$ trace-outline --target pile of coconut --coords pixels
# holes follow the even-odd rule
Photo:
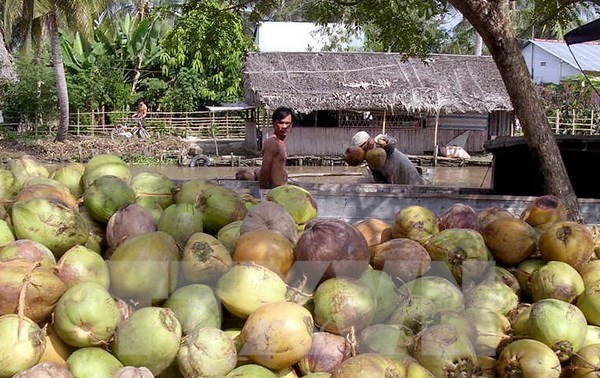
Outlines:
[[[50,171],[28,156],[13,160],[0,175],[0,378],[17,377],[233,377],[338,378],[391,377],[397,378],[438,377],[584,377],[600,375],[600,264],[595,255],[596,244],[588,225],[568,221],[564,205],[554,196],[537,197],[521,215],[493,207],[477,213],[469,204],[457,203],[439,214],[417,204],[399,209],[392,223],[374,217],[352,224],[342,220],[321,218],[312,194],[299,186],[285,185],[268,191],[263,201],[201,178],[177,184],[161,174],[142,172],[132,177],[129,166],[115,155],[98,155],[85,164],[69,164]]]

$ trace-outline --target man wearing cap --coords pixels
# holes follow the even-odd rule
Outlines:
[[[380,168],[369,167],[376,183],[400,184],[415,185],[426,185],[427,181],[423,178],[417,169],[407,156],[401,152],[395,147],[397,142],[395,138],[385,134],[380,134],[373,139],[366,131],[359,131],[353,136],[352,141],[353,146],[360,146],[366,152],[376,147],[380,147],[384,149],[387,154],[385,164]]]

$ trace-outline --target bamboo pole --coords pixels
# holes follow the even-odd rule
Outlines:
[[[437,166],[438,150],[438,138],[439,118],[440,112],[438,109],[436,112],[435,122],[434,139],[434,148],[433,155],[434,157],[433,162],[433,166]]]
[[[560,111],[558,108],[557,110],[555,124],[555,133],[557,134],[559,133],[560,117]]]
[[[382,134],[385,134],[386,124],[386,109],[384,109],[383,117],[382,128]]]

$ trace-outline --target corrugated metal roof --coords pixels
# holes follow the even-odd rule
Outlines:
[[[571,49],[583,71],[589,71],[600,72],[600,43],[582,43],[571,45]],[[540,40],[531,40],[527,43],[532,43],[541,48],[577,69],[579,68],[570,51],[566,43],[562,41]]]

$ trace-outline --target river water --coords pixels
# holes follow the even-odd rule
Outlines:
[[[458,167],[438,166],[436,167],[423,167],[425,177],[435,186],[441,186],[475,188],[491,188],[491,166],[474,166]],[[301,182],[330,183],[367,183],[372,182],[371,176],[366,167],[324,166],[288,166],[289,176]],[[172,179],[181,180],[198,178],[203,179],[235,179],[235,174],[239,167],[194,167],[163,165],[155,165],[153,166],[133,166],[131,170],[134,174],[141,171],[160,173]]]

